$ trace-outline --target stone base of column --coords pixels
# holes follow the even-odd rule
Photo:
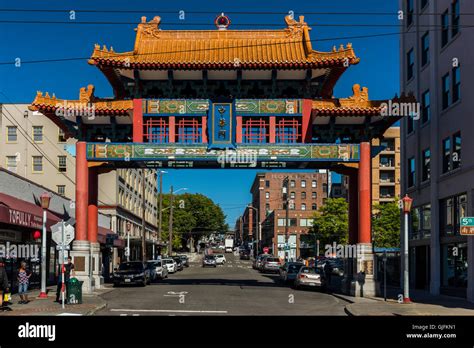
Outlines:
[[[102,288],[104,283],[104,279],[101,273],[101,266],[102,262],[101,258],[100,245],[99,243],[91,243],[92,265],[93,265],[92,269],[92,273],[93,285],[94,283],[96,289],[98,289]]]
[[[377,291],[378,283],[374,278],[374,256],[371,243],[359,243],[357,246],[357,257],[353,260],[354,264],[352,269],[354,270],[348,291],[351,296],[358,297],[365,297],[376,296],[379,291]]]
[[[75,275],[78,280],[83,281],[82,291],[86,294],[93,291],[94,284],[91,284],[89,271],[90,269],[90,248],[91,246],[89,241],[74,241],[72,244],[72,249],[69,255],[72,257],[72,261],[75,267]]]
[[[341,281],[341,290],[340,288],[341,293],[348,295],[352,295],[354,293],[353,286],[354,277],[355,271],[354,266],[356,262],[356,258],[347,258],[345,259],[344,260],[344,276],[342,280]]]

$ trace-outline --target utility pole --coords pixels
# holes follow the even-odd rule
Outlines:
[[[288,248],[289,232],[289,196],[288,192],[289,188],[289,178],[287,175],[283,181],[283,199],[285,203],[286,207],[285,211],[285,245],[284,249],[285,255],[285,261],[287,264],[288,260],[288,251],[287,246]]]
[[[159,193],[158,200],[159,198],[158,211],[159,218],[158,225],[158,240],[161,245],[162,237],[162,215],[163,193],[162,189],[163,179],[163,171],[159,170]]]
[[[172,253],[172,241],[173,217],[173,199],[174,201],[173,192],[173,186],[171,186],[170,191],[170,205],[169,224],[169,237],[168,256],[170,257]]]
[[[145,187],[146,189],[145,181],[146,177],[145,176],[145,170],[143,167],[142,172],[142,261],[146,263],[146,223],[145,219],[146,209],[146,198]]]

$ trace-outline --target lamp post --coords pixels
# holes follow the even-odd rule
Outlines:
[[[46,271],[47,267],[46,263],[47,253],[47,236],[46,232],[47,210],[49,208],[51,197],[50,193],[44,192],[40,197],[41,205],[43,212],[42,240],[41,257],[41,290],[39,298],[47,298],[46,287]]]
[[[259,212],[258,208],[253,207],[252,205],[248,205],[248,208],[251,209],[255,210],[256,214],[256,248],[255,257],[257,257],[259,252],[260,234],[261,226],[259,220]]]
[[[127,235],[127,254],[126,252],[127,262],[131,261],[130,260],[130,251],[131,253],[130,246],[130,236],[131,224],[128,220],[126,223]]]
[[[403,303],[410,303],[411,301],[409,297],[409,269],[408,240],[408,235],[409,213],[410,213],[413,200],[407,195],[402,199],[403,204],[404,220],[404,286]]]

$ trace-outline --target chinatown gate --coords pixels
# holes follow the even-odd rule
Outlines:
[[[344,287],[347,293],[359,296],[361,284],[365,295],[373,294],[375,289],[371,232],[371,158],[377,153],[371,147],[371,140],[381,136],[398,118],[381,115],[383,101],[370,101],[367,89],[355,84],[349,98],[333,98],[334,85],[347,68],[359,62],[351,45],[335,47],[329,53],[313,50],[309,33],[310,29],[301,16],[298,21],[287,16],[285,29],[277,30],[229,30],[229,18],[221,14],[215,21],[217,30],[161,30],[159,16],[148,22],[144,16],[137,27],[133,51],[118,53],[111,48],[96,46],[88,63],[97,66],[113,87],[113,98],[96,98],[93,85],[80,89],[78,100],[66,100],[38,92],[30,108],[46,115],[70,136],[78,139],[76,147],[76,239],[71,253],[76,263],[84,266],[75,271],[79,277],[88,277],[91,258],[95,284],[100,284],[98,230],[98,174],[118,168],[198,168],[329,169],[349,176],[349,243],[365,246],[358,260],[351,259],[346,262],[347,275]],[[362,276],[365,284],[357,281]],[[401,102],[398,97],[391,102]]]

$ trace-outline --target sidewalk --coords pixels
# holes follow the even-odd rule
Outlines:
[[[18,294],[12,295],[12,305],[10,307],[13,311],[0,311],[0,316],[47,316],[70,315],[78,315],[83,316],[92,315],[98,311],[106,307],[106,302],[99,296],[114,290],[107,283],[104,288],[96,290],[93,294],[83,294],[83,303],[75,305],[66,305],[63,311],[62,305],[54,302],[56,295],[56,287],[47,287],[48,299],[39,299],[37,298],[41,290],[36,289],[29,292],[29,299],[31,302],[25,305],[19,304],[20,298]]]
[[[365,298],[346,296],[347,295],[333,294],[337,297],[350,302],[345,308],[346,314],[354,316],[411,316],[474,316],[474,304],[462,298],[457,298],[443,295],[435,296],[423,291],[415,291],[411,292],[410,296],[412,303],[407,304],[398,302],[395,298],[394,293],[399,293],[392,289],[391,293],[387,298],[386,303],[382,297],[373,297]]]

